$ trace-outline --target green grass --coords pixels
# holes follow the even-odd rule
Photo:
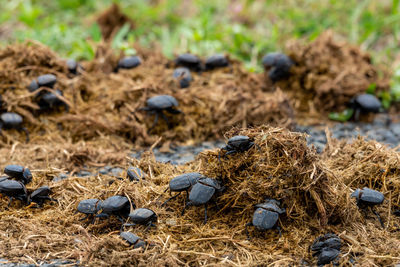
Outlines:
[[[257,70],[260,57],[266,52],[276,50],[284,50],[286,44],[289,40],[301,38],[308,40],[312,40],[325,30],[330,28],[341,34],[351,42],[360,45],[371,52],[377,61],[386,62],[399,52],[398,45],[400,30],[399,0],[385,1],[361,0],[313,0],[272,0],[268,1],[252,0],[233,1],[221,0],[217,1],[199,0],[186,1],[180,0],[151,1],[147,0],[136,1],[121,0],[117,1],[126,13],[136,22],[136,29],[131,32],[125,32],[116,47],[128,48],[134,40],[145,46],[151,46],[156,42],[168,58],[177,53],[189,51],[202,55],[208,55],[217,52],[226,52],[244,61],[249,69]],[[99,31],[94,25],[95,15],[109,5],[113,1],[81,0],[66,0],[50,1],[20,0],[18,1],[7,1],[0,13],[0,27],[10,27],[14,30],[7,36],[0,36],[0,43],[9,43],[31,39],[44,43],[62,55],[85,59],[93,58],[93,44],[99,40]]]

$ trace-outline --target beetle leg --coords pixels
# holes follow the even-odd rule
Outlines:
[[[156,112],[155,114],[155,118],[152,125],[148,130],[148,133],[150,133],[156,125],[158,121],[159,117],[159,112]]]
[[[376,211],[371,207],[372,212],[376,215],[383,229],[384,228],[385,228],[382,220],[381,217],[377,211]]]
[[[276,226],[276,230],[277,229],[279,233],[279,237],[281,238],[282,237],[281,228],[278,226]]]
[[[355,108],[354,119],[357,123],[359,120],[360,115],[361,111],[360,108]]]
[[[24,132],[26,135],[26,142],[27,144],[30,140],[29,136],[29,132],[28,132],[27,128],[23,127],[20,127],[19,130]]]
[[[81,221],[86,220],[89,216],[87,213],[86,216],[83,218],[78,221]]]
[[[171,197],[166,200],[161,206],[163,206],[168,202],[173,199],[174,199],[182,193],[180,192],[174,196]]]
[[[167,124],[169,130],[170,128],[171,130],[172,126],[169,121],[167,117],[166,116],[163,111],[160,111],[160,114],[161,116],[165,121]]]
[[[246,224],[245,227],[245,232],[248,240],[250,240],[251,239],[248,231],[248,226],[252,226],[253,225],[252,222],[250,222]]]
[[[13,199],[13,197],[9,197],[9,201],[8,206],[9,208]]]
[[[205,208],[205,215],[204,224],[208,223],[207,222],[207,203],[204,204]]]
[[[191,201],[187,202],[182,211],[181,216],[183,216],[187,207],[189,207],[193,204],[190,202]]]

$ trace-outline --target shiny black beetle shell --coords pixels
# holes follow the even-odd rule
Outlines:
[[[134,246],[134,248],[142,248],[146,247],[146,242],[142,240],[136,235],[130,232],[121,232],[120,234],[121,238],[129,243],[129,244]]]
[[[46,87],[53,88],[57,80],[57,77],[55,75],[51,74],[44,74],[46,75],[42,75],[37,78],[37,82],[39,86],[40,87],[44,86]]]
[[[217,191],[221,190],[221,187],[217,181],[213,179],[209,178],[205,177],[207,178],[202,178],[198,180],[198,181],[192,188],[189,194],[189,200],[192,204],[196,206],[201,205],[208,203],[215,193]]]
[[[382,204],[384,200],[384,196],[381,192],[365,187],[362,189],[356,189],[350,196],[356,198],[357,202],[358,205],[371,206]]]
[[[3,124],[3,128],[18,128],[22,125],[23,119],[19,114],[11,112],[7,112],[1,114],[0,118]]]
[[[11,198],[19,199],[27,204],[28,202],[28,197],[26,188],[24,184],[18,181],[6,179],[0,181],[0,193],[7,196]]]
[[[381,107],[381,103],[377,97],[371,94],[360,94],[351,100],[351,106],[354,108],[358,108],[362,110],[360,111],[367,112],[372,112],[376,113],[380,111]]]
[[[103,214],[109,214],[107,215],[116,214],[126,217],[129,215],[130,209],[130,204],[128,198],[124,196],[120,196],[116,195],[118,196],[113,196],[108,198],[99,204],[99,208]],[[133,208],[135,208],[135,206],[132,202]]]
[[[141,61],[139,57],[137,56],[128,56],[130,57],[125,57],[119,60],[118,64],[118,68],[125,69],[131,69],[136,67],[140,65],[141,63]]]
[[[181,68],[176,68],[173,73],[173,78],[177,79],[179,81],[180,87],[181,88],[186,88],[190,86],[190,82],[192,81],[192,77],[189,69],[184,67],[179,67]]]
[[[172,96],[168,95],[160,95],[149,98],[146,102],[148,110],[159,110],[170,109],[179,105],[177,100]]]
[[[203,175],[197,172],[191,172],[193,173],[188,173],[177,176],[170,180],[169,185],[169,190],[175,192],[179,192],[187,190],[192,186],[197,183],[198,180],[203,177]]]
[[[200,71],[202,68],[201,64],[201,60],[196,56],[192,54],[186,53],[179,55],[175,60],[176,65],[186,67],[195,71]]]
[[[127,171],[127,178],[131,181],[140,181],[140,179],[144,179],[146,176],[146,175],[140,168],[136,167],[129,167]]]
[[[32,180],[32,176],[31,171],[27,168],[20,165],[7,165],[6,167],[5,165],[4,173],[8,175],[9,177],[14,178],[15,178],[22,181],[25,184],[27,184],[31,182]]]
[[[96,214],[99,210],[99,206],[100,206],[102,201],[98,199],[88,199],[80,201],[77,207],[77,211],[84,214]]]
[[[261,203],[256,205],[256,209],[253,215],[252,224],[255,227],[259,230],[266,230],[274,228],[279,219],[279,215],[285,213],[285,209],[283,209],[279,207],[280,203],[279,201],[273,199],[269,199],[265,201],[267,202]]]
[[[147,224],[153,222],[157,222],[157,217],[156,213],[152,210],[145,208],[139,208],[137,209],[136,209],[129,214],[129,217],[132,222],[138,224]]]
[[[238,152],[244,152],[248,150],[252,147],[254,146],[254,142],[252,142],[248,136],[238,135],[229,138],[227,144],[223,149],[224,149],[228,151],[228,154],[232,154]]]
[[[317,265],[320,266],[331,263],[333,261],[339,256],[340,252],[339,250],[331,248],[323,248],[318,256],[318,258]]]
[[[290,75],[290,69],[293,64],[294,64],[292,60],[286,55],[282,53],[277,52],[273,52],[265,55],[262,60],[262,63],[265,69],[269,71],[268,74],[269,78],[274,82],[286,78]]]
[[[217,55],[213,55],[206,59],[205,66],[206,70],[211,70],[216,68],[225,67],[229,65],[229,62],[225,55],[221,54],[215,54]]]

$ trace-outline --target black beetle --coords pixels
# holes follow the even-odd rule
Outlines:
[[[229,65],[229,62],[225,55],[221,54],[215,54],[217,55],[213,55],[206,59],[205,66],[206,70],[211,70],[216,68],[225,67]]]
[[[225,156],[232,154],[244,152],[248,150],[254,146],[255,144],[256,143],[252,142],[248,136],[236,135],[238,136],[234,136],[229,139],[226,146],[222,148],[222,150],[226,150]]]
[[[68,112],[69,110],[69,106],[59,97],[63,97],[63,94],[61,90],[57,89],[53,91],[55,92],[45,92],[39,95],[37,101],[39,105],[41,110],[51,110],[58,107],[64,106],[66,111]]]
[[[130,57],[125,57],[119,60],[117,67],[117,71],[119,69],[131,69],[136,67],[140,65],[141,63],[141,61],[139,57],[137,56],[128,56]]]
[[[27,192],[26,188],[24,184],[18,181],[6,179],[0,181],[0,193],[9,197],[9,201],[8,206],[10,206],[12,201],[14,198],[19,200],[25,203],[27,205],[29,201]]]
[[[369,94],[361,94],[351,99],[348,106],[354,110],[354,121],[358,121],[361,113],[367,113],[371,112],[374,113],[378,113],[381,109],[381,103],[377,97],[373,95]]]
[[[188,191],[193,185],[197,183],[200,178],[204,177],[203,175],[197,172],[191,172],[193,173],[188,173],[177,176],[170,180],[169,185],[169,186],[164,192],[164,193],[168,191],[169,188],[170,192],[171,195],[171,192],[179,192],[176,195],[171,197],[162,204],[164,205],[169,201],[175,198],[181,194],[181,192],[186,191],[187,198],[188,200],[189,195]]]
[[[30,198],[29,198],[31,202],[35,202],[36,203],[40,206],[44,206],[43,205],[46,200],[57,202],[58,202],[57,200],[50,197],[49,196],[52,192],[50,188],[47,186],[42,186],[31,193]]]
[[[245,231],[248,238],[249,238],[249,235],[247,227],[250,226],[254,226],[258,230],[263,231],[275,228],[278,230],[280,235],[281,235],[280,227],[277,224],[280,215],[285,213],[285,209],[280,208],[280,202],[274,199],[266,199],[265,203],[256,204],[256,209],[253,215],[252,222],[247,223],[245,226]]]
[[[152,210],[145,208],[139,208],[137,209],[136,209],[129,214],[129,219],[134,223],[130,224],[126,224],[123,226],[130,226],[138,224],[145,225],[149,226],[148,227],[152,226],[156,227],[155,226],[153,223],[153,222],[157,222],[157,217],[156,213]]]
[[[142,240],[137,236],[134,234],[130,232],[121,232],[120,234],[121,238],[128,242],[129,244],[134,246],[135,250],[137,248],[145,248],[147,244],[146,242]]]
[[[189,69],[184,67],[179,67],[181,68],[176,68],[173,73],[173,78],[177,79],[179,81],[180,87],[181,88],[186,88],[190,86],[190,82],[192,81],[192,77]]]
[[[200,59],[196,56],[192,54],[186,53],[179,55],[175,60],[176,65],[181,66],[183,66],[195,71],[201,71],[203,68]]]
[[[101,213],[96,215],[96,217],[108,217],[112,215],[116,216],[120,221],[124,222],[123,217],[125,218],[129,216],[130,210],[130,203],[128,198],[124,196],[117,196],[119,195],[110,197],[98,204],[98,207],[101,212]],[[133,208],[137,208],[136,207],[133,202],[132,204]]]
[[[340,251],[332,248],[323,248],[319,254],[318,257],[317,265],[319,266],[323,266],[330,263],[339,257]]]
[[[31,92],[33,92],[39,89],[39,86],[36,80],[32,80],[31,82],[27,87],[27,89]]]
[[[68,59],[66,62],[67,67],[69,72],[74,75],[78,74],[78,70],[83,70],[83,66],[75,60],[73,59]]]
[[[380,216],[372,207],[376,205],[382,204],[384,200],[384,196],[382,193],[372,189],[365,187],[362,189],[356,189],[350,196],[356,198],[358,208],[364,209],[370,207],[371,207],[372,212],[376,215],[382,227],[384,227],[382,220]]]
[[[136,167],[129,167],[127,171],[127,178],[131,181],[140,181],[140,179],[144,179],[146,176],[146,175],[140,168]]]
[[[310,248],[314,253],[314,255],[318,255],[322,250],[324,248],[330,248],[338,250],[340,250],[341,246],[341,242],[340,238],[336,235],[331,233],[327,233],[329,234],[326,234],[317,238],[310,247]]]
[[[181,111],[176,109],[175,107],[179,105],[177,101],[173,96],[167,95],[160,95],[149,98],[146,102],[147,106],[147,107],[142,108],[139,110],[143,110],[151,114],[155,114],[155,118],[153,124],[149,129],[149,133],[156,125],[158,121],[159,116],[161,116],[166,122],[169,128],[171,128],[172,127],[169,122],[163,111],[165,111],[171,114],[177,114],[182,113]]]
[[[317,264],[318,266],[322,266],[326,264],[328,264],[336,259],[339,255],[340,254],[341,242],[340,238],[337,235],[330,233],[324,235],[317,238],[310,247],[313,252],[313,257],[318,256],[318,260]]]
[[[57,80],[57,77],[55,75],[51,74],[44,74],[46,75],[42,75],[37,78],[37,82],[39,87],[46,87],[53,88]]]
[[[27,184],[31,182],[33,177],[29,168],[21,166],[22,165],[6,165],[4,169],[4,173],[8,175],[9,177],[14,178],[15,178],[22,181],[25,184]]]
[[[223,189],[219,183],[219,182],[213,179],[206,177],[199,179],[196,184],[194,184],[189,194],[189,200],[186,204],[182,212],[182,216],[184,213],[186,208],[193,205],[195,206],[204,205],[205,207],[205,214],[204,225],[207,221],[207,205],[208,203],[212,198],[216,192],[221,192]]]
[[[23,120],[22,116],[16,113],[11,112],[7,112],[0,115],[0,135],[1,133],[1,129],[15,129],[19,131],[23,131],[26,135],[26,142],[29,142],[29,134],[28,130],[24,127],[22,126]]]
[[[80,220],[84,220],[88,218],[88,217],[92,217],[92,224],[96,218],[93,216],[99,212],[102,201],[98,199],[87,199],[85,200],[80,201],[77,207],[77,211],[75,212],[79,212],[85,214],[86,216]]]
[[[269,78],[274,82],[286,78],[290,75],[290,69],[293,64],[294,64],[292,60],[286,55],[281,53],[275,52],[271,53],[269,53],[264,56],[262,60],[262,63],[266,71],[270,71],[268,73]]]

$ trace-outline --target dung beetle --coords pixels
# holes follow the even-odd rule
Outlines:
[[[208,178],[209,177],[205,177],[200,179],[199,179],[197,183],[193,185],[193,186],[189,194],[189,200],[186,204],[182,212],[182,216],[184,213],[186,208],[193,205],[195,206],[204,205],[205,207],[205,215],[204,224],[206,224],[207,220],[207,205],[208,203],[212,198],[216,192],[221,192],[223,189],[219,183],[219,182],[214,179]]]
[[[286,55],[282,53],[274,52],[266,54],[263,58],[262,61],[265,70],[268,71],[268,75],[271,80],[271,81],[275,82],[282,79],[289,77],[290,73],[290,69],[293,64],[294,64],[292,60]]]
[[[18,181],[6,179],[0,181],[0,193],[9,197],[9,200],[8,207],[10,206],[12,201],[14,198],[19,200],[25,203],[27,205],[29,201],[27,192],[26,188],[24,184]]]
[[[62,91],[58,89],[57,89],[53,91],[55,92],[43,92],[45,93],[39,95],[37,101],[39,105],[41,110],[51,110],[58,107],[64,106],[66,111],[68,112],[69,110],[69,106],[59,97],[61,96],[62,98],[63,94]]]
[[[381,109],[381,103],[377,97],[373,95],[364,93],[366,94],[361,94],[351,99],[348,106],[354,110],[354,120],[358,122],[361,113],[378,113]]]
[[[173,127],[170,125],[168,120],[164,113],[164,111],[171,114],[178,114],[182,113],[181,111],[176,109],[175,107],[179,105],[177,101],[173,96],[167,95],[159,95],[150,98],[146,100],[147,107],[142,108],[139,110],[143,110],[147,112],[149,113],[147,114],[155,114],[155,118],[153,124],[149,129],[149,133],[156,125],[158,121],[159,116],[161,116],[166,122],[169,128]]]
[[[78,74],[78,70],[83,70],[83,69],[82,65],[77,62],[76,60],[72,59],[67,59],[66,63],[68,71],[72,74],[74,75]]]
[[[203,177],[203,175],[197,172],[191,172],[193,173],[188,173],[177,176],[170,180],[169,185],[169,186],[164,192],[164,193],[168,191],[169,188],[170,192],[171,195],[171,192],[179,192],[176,195],[171,197],[162,204],[163,205],[164,205],[169,201],[175,198],[181,194],[181,192],[186,191],[187,198],[188,200],[189,195],[188,191],[193,185],[197,183],[199,179]]]
[[[37,82],[39,87],[46,87],[53,88],[57,80],[57,77],[55,75],[51,74],[44,74],[46,75],[42,75],[37,78]]]
[[[125,57],[119,60],[117,67],[117,71],[119,69],[130,69],[135,68],[141,64],[141,61],[139,57],[137,56],[128,56],[130,57]]]
[[[313,252],[313,257],[318,256],[318,260],[317,264],[318,266],[322,266],[326,264],[328,264],[336,259],[339,255],[340,254],[341,242],[340,238],[337,235],[330,233],[324,235],[317,238],[310,247]]]
[[[356,189],[350,196],[356,198],[357,204],[357,206],[361,209],[365,209],[369,207],[370,207],[372,211],[377,217],[382,227],[384,227],[382,220],[380,216],[373,208],[373,206],[378,205],[383,203],[384,199],[384,195],[380,192],[377,191],[366,187],[362,188],[364,189]]]
[[[190,82],[192,81],[192,77],[189,69],[184,67],[179,67],[181,68],[176,68],[173,73],[173,78],[177,79],[179,82],[180,88],[186,88],[190,86]]]
[[[336,259],[340,255],[340,251],[332,248],[323,248],[319,254],[318,257],[317,265],[319,266],[323,266],[330,263]]]
[[[146,225],[147,225],[147,229],[151,226],[156,226],[152,223],[157,221],[157,217],[156,213],[152,210],[145,208],[139,208],[132,211],[129,215],[129,219],[134,223],[130,224],[126,224],[123,226],[132,226],[137,224]]]
[[[205,65],[206,70],[211,70],[216,68],[225,67],[229,65],[229,62],[225,55],[221,54],[217,54],[211,56],[206,60]]]
[[[330,233],[328,233],[324,235],[317,238],[313,243],[310,248],[314,253],[316,255],[320,253],[323,248],[330,248],[338,250],[340,250],[341,246],[341,240],[337,235]]]
[[[121,238],[128,242],[131,245],[133,245],[135,249],[138,248],[145,248],[147,244],[146,243],[146,242],[142,240],[137,236],[134,234],[130,232],[121,232],[120,234]]]
[[[79,212],[85,214],[86,216],[80,220],[84,220],[91,216],[92,220],[92,224],[93,223],[95,219],[94,215],[95,215],[99,212],[102,201],[98,199],[88,199],[80,201],[77,207],[77,211],[75,212]]]
[[[15,129],[19,131],[23,131],[26,135],[26,142],[29,142],[29,134],[28,130],[24,127],[22,126],[23,120],[22,116],[16,113],[11,112],[7,112],[0,115],[0,135],[1,133],[1,129]]]
[[[29,168],[21,166],[22,165],[6,165],[4,169],[4,173],[8,175],[9,177],[14,178],[15,178],[22,181],[25,184],[27,184],[31,182],[33,177]]]
[[[44,202],[47,200],[51,201],[58,202],[57,200],[50,197],[48,196],[52,193],[50,188],[47,186],[42,186],[31,193],[30,197],[30,201],[33,202],[37,203],[40,207],[43,206]]]
[[[136,167],[129,167],[127,171],[127,178],[131,181],[140,181],[140,179],[144,179],[146,176],[146,175],[140,168]]]
[[[33,92],[39,89],[39,86],[36,80],[32,80],[31,82],[27,87],[27,89],[31,92]]]
[[[281,235],[280,227],[277,224],[280,215],[285,213],[285,209],[280,208],[280,201],[273,199],[266,199],[265,203],[256,204],[256,209],[253,215],[252,222],[247,223],[245,226],[245,231],[248,238],[250,238],[248,231],[248,226],[254,226],[258,230],[263,231],[275,228],[278,230],[280,235]]]
[[[112,215],[116,216],[121,222],[125,222],[122,218],[127,218],[130,212],[130,203],[128,198],[124,196],[121,196],[117,195],[117,196],[113,196],[108,198],[100,203],[99,203],[98,207],[101,212],[101,213],[96,215],[96,217],[106,217],[106,218]],[[133,208],[136,208],[136,206],[132,202]]]
[[[186,53],[179,55],[175,60],[175,64],[179,66],[187,67],[188,68],[195,71],[201,71],[202,69],[202,65],[200,59],[196,56],[192,54]]]
[[[254,146],[255,144],[256,143],[252,142],[248,136],[238,135],[231,137],[228,141],[226,146],[222,148],[222,150],[226,150],[225,156],[232,154],[244,152],[248,150]],[[220,153],[218,156],[219,156],[220,159]]]

